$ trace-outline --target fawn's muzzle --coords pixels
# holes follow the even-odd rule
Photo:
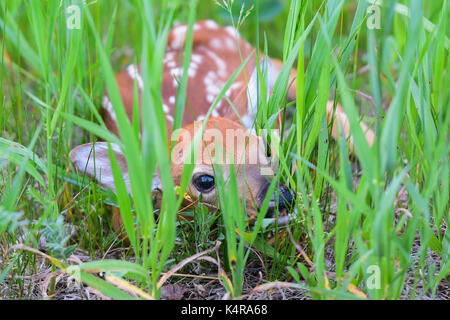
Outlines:
[[[286,186],[282,185],[275,192],[272,201],[277,202],[279,210],[283,210],[285,209],[289,212],[291,212],[294,206],[295,200],[295,196]]]
[[[296,200],[295,194],[290,189],[283,185],[279,185],[272,196],[269,205],[269,209],[267,215],[268,217],[272,217],[277,209],[279,212],[286,211],[289,213],[293,212],[295,208],[295,198]],[[266,183],[268,184],[263,188],[261,196],[261,200],[265,197],[269,189],[270,183]]]
[[[269,206],[269,215],[273,215],[276,208],[280,212],[286,210],[289,214],[294,208],[295,200],[295,196],[286,186],[282,185],[280,185],[275,191],[271,199]]]

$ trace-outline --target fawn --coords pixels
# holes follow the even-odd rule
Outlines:
[[[241,195],[246,198],[246,211],[250,217],[254,215],[266,196],[271,179],[261,171],[262,164],[260,160],[251,161],[252,156],[265,154],[265,143],[250,131],[255,120],[257,112],[257,94],[259,82],[255,49],[232,27],[221,27],[212,20],[196,22],[193,27],[193,43],[191,61],[189,68],[186,101],[192,112],[185,112],[182,121],[182,133],[177,140],[178,151],[173,150],[172,161],[172,174],[175,184],[179,184],[187,149],[194,135],[200,127],[211,105],[228,79],[241,65],[242,59],[251,56],[249,61],[212,112],[204,131],[202,139],[209,156],[204,156],[199,152],[188,191],[191,198],[211,204],[216,204],[214,172],[215,158],[214,151],[219,143],[231,157],[232,163],[245,163],[245,169],[238,169],[236,175]],[[183,51],[188,25],[181,24],[174,27],[169,34],[162,78],[162,94],[163,104],[169,136],[172,130],[176,96],[178,84],[177,79],[183,71],[182,65]],[[76,147],[70,154],[71,159],[76,168],[101,182],[103,187],[114,189],[114,182],[111,171],[107,143],[99,142],[94,145],[90,143]],[[131,120],[133,109],[134,82],[143,91],[143,82],[137,66],[131,64],[127,69],[117,74],[116,79],[127,114]],[[295,196],[287,187],[279,184],[270,202],[270,209],[277,207],[281,210],[291,211]],[[269,93],[282,67],[281,61],[265,56],[260,64]],[[349,138],[349,126],[347,117],[339,105],[334,108],[332,102],[327,102],[327,121],[332,122],[332,115],[341,123],[345,137]],[[104,97],[102,115],[108,129],[118,135],[115,113],[107,96]],[[129,189],[126,161],[119,148],[113,146],[126,183]],[[290,72],[290,86],[287,93],[288,100],[295,101],[295,86],[296,70]],[[374,138],[373,132],[362,123],[361,127],[365,131],[368,142],[372,145]],[[239,132],[240,139],[224,139],[230,131],[234,133]],[[154,190],[160,188],[159,178],[155,175],[153,183]],[[229,173],[229,166],[223,165],[224,181]],[[336,138],[338,128],[335,123],[332,128],[332,135]],[[95,165],[92,155],[95,151]],[[218,140],[217,135],[223,137]]]

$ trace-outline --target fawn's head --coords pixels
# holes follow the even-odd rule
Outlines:
[[[183,169],[186,164],[193,164],[193,173],[187,191],[192,199],[201,201],[208,204],[217,205],[218,201],[218,183],[223,183],[226,190],[231,174],[235,176],[240,197],[245,199],[247,214],[253,217],[262,204],[267,195],[271,181],[276,171],[276,150],[267,146],[266,140],[259,136],[254,135],[238,123],[225,118],[210,118],[207,122],[203,120],[197,121],[174,132],[173,136],[171,158],[172,162],[171,171],[175,185],[180,185]],[[84,144],[73,149],[70,154],[71,159],[77,169],[96,179],[105,188],[115,189],[107,143],[102,141],[94,144]],[[293,205],[294,197],[287,187],[278,184],[269,204],[269,212],[273,212],[276,207],[281,211],[285,209],[290,211]],[[112,144],[112,148],[122,172],[124,180],[129,192],[131,193],[127,163],[121,149],[116,145]],[[162,189],[158,175],[154,175],[153,190]]]

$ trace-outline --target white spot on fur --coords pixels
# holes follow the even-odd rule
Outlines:
[[[217,70],[218,73],[220,77],[225,78],[227,75],[227,66],[225,61],[221,58],[214,52],[210,50],[206,49],[206,53],[216,64],[218,69]]]
[[[171,104],[175,104],[175,100],[176,102],[175,96],[170,96],[169,99],[169,103]]]
[[[192,61],[191,62],[188,69],[188,76],[193,78],[195,77],[197,73],[198,65],[196,62]]]
[[[173,68],[177,67],[177,65],[175,61],[171,60],[170,60],[165,63],[168,68]]]
[[[191,59],[194,62],[198,64],[200,64],[202,62],[203,58],[203,56],[198,54],[192,54]]]
[[[193,78],[196,76],[198,68],[198,64],[194,62],[191,62],[187,71],[188,72],[188,76]],[[183,74],[183,68],[181,67],[177,67],[175,68],[174,68],[170,71],[173,77],[179,80],[182,78]]]
[[[196,74],[196,69],[190,68],[188,70],[188,76],[192,78],[195,78]]]
[[[138,86],[142,91],[143,87],[143,80],[138,70],[135,65],[132,64],[127,67],[127,71],[129,75],[132,79],[137,81]]]
[[[235,51],[237,48],[236,41],[235,41],[233,37],[233,39],[229,37],[228,36],[225,40],[226,45],[227,49],[231,51]]]
[[[180,67],[176,67],[178,68],[173,68],[171,71],[172,76],[175,78],[179,79],[181,78],[183,73],[183,69]]]
[[[207,79],[212,82],[217,81],[217,73],[213,71],[209,71],[206,75],[205,77],[205,81]]]
[[[170,112],[170,108],[165,104],[163,104],[163,110],[165,113],[169,113]]]
[[[206,97],[206,101],[211,104],[212,104],[215,99],[215,96],[212,94],[207,94]]]
[[[219,27],[217,23],[212,20],[209,20],[205,21],[205,26],[210,29],[218,29]]]
[[[104,96],[102,103],[102,105],[103,109],[107,112],[113,121],[116,122],[117,120],[117,118],[114,110],[112,104],[107,96]]]
[[[217,95],[220,93],[220,89],[218,86],[217,75],[214,71],[209,71],[205,77],[204,80],[206,98],[208,102],[212,103]]]
[[[226,26],[228,27],[225,27],[225,30],[228,34],[234,38],[238,37],[239,39],[240,35],[239,33],[234,27],[230,26]]]
[[[240,81],[238,81],[234,83],[230,86],[230,88],[226,91],[225,95],[228,97],[230,97],[232,92],[233,91],[237,90],[241,90],[242,88],[243,83]]]
[[[174,61],[175,59],[175,52],[173,51],[169,51],[171,52],[167,52],[164,59],[164,63],[167,63],[169,61]]]
[[[172,29],[173,38],[171,43],[171,47],[174,49],[180,49],[182,46],[185,40],[186,36],[187,26],[185,25],[179,25],[181,26],[176,26],[176,27]]]
[[[223,43],[221,39],[219,38],[213,38],[210,42],[210,46],[217,50],[222,50],[223,48]]]

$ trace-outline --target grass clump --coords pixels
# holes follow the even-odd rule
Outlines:
[[[448,214],[449,210],[449,113],[450,96],[448,1],[354,1],[332,0],[322,2],[295,0],[270,6],[255,0],[253,8],[238,1],[157,1],[0,1],[0,133],[0,293],[3,298],[43,297],[49,294],[36,295],[35,282],[23,280],[25,275],[37,276],[44,260],[53,272],[61,271],[114,298],[160,298],[167,279],[179,279],[187,285],[207,282],[219,296],[265,298],[275,280],[311,299],[397,299],[448,298],[449,252]],[[258,54],[281,58],[285,64],[269,100],[260,99],[255,132],[274,128],[277,116],[284,111],[279,152],[280,165],[273,184],[284,183],[297,193],[297,219],[287,226],[267,225],[263,207],[254,224],[248,223],[233,174],[230,181],[220,181],[219,211],[200,204],[183,211],[194,220],[177,217],[194,166],[186,166],[178,189],[170,174],[170,153],[161,96],[161,74],[168,33],[176,21],[189,23],[183,66],[186,71],[191,59],[193,22],[206,18],[237,26],[240,33],[258,49]],[[94,183],[70,170],[69,151],[77,145],[101,139],[119,145],[128,163],[132,197],[128,194],[117,162],[111,161],[117,194],[105,192]],[[146,90],[142,93],[142,122],[127,119],[113,74],[134,61],[140,61]],[[324,110],[329,99],[341,104],[350,120],[353,152],[343,137],[333,143]],[[97,110],[106,90],[117,116],[120,139],[108,132]],[[110,210],[106,204],[118,205],[131,246],[124,245],[118,235],[111,231]],[[182,124],[187,86],[187,72],[183,74],[176,99],[174,129]],[[164,190],[159,211],[155,208],[149,193],[157,166]],[[298,69],[296,102],[287,104],[286,97],[291,66]],[[367,122],[377,135],[373,146],[369,146],[358,123]],[[46,252],[36,252],[43,235],[49,245]],[[230,79],[209,112],[226,92]],[[94,276],[100,269],[107,277]],[[57,286],[49,286],[54,294]]]

